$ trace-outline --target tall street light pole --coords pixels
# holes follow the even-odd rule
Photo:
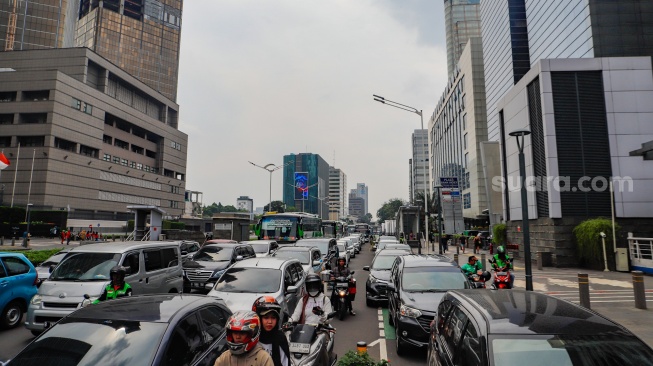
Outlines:
[[[31,206],[33,206],[33,204],[32,203],[28,203],[27,206],[27,218],[26,235],[24,239],[23,246],[23,247],[27,248],[29,243],[30,233],[30,220],[31,222],[30,216],[31,212],[30,211]]]
[[[269,184],[269,197],[270,201],[268,209],[268,211],[272,211],[272,206],[271,208],[272,202],[271,192],[272,182],[272,173],[277,170],[280,169],[293,162],[294,161],[289,161],[289,162],[283,165],[276,166],[275,164],[271,164],[271,163],[264,166],[261,166],[254,163],[250,161],[248,161],[250,164],[257,167],[265,170],[269,172],[270,173]]]
[[[416,114],[420,116],[421,124],[421,129],[424,130],[423,119],[423,115],[422,111],[412,107],[396,102],[389,100],[377,95],[373,95],[375,101],[400,109]],[[429,241],[428,209],[427,188],[429,184],[426,177],[426,171],[428,168],[428,163],[423,170],[424,202],[424,207],[425,211],[424,215],[425,223],[425,245],[428,249]],[[418,248],[418,254],[421,254],[421,242]],[[425,156],[424,162],[428,161]],[[427,150],[426,157],[429,154]]]
[[[437,190],[438,204],[438,240],[439,254],[444,254],[442,250],[441,238],[442,232],[442,208],[440,191],[442,187],[439,183],[433,187]]]
[[[522,224],[524,248],[525,264],[526,291],[533,291],[530,245],[530,242],[527,192],[525,184],[525,172],[524,142],[525,137],[531,133],[529,130],[524,129],[511,132],[508,134],[516,138],[519,154],[519,167],[520,173],[521,195],[522,217]]]

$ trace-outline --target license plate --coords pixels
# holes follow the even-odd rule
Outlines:
[[[191,287],[198,288],[204,288],[204,284],[202,283],[193,283],[192,282]]]
[[[310,347],[311,345],[307,343],[301,343],[289,342],[289,351],[292,353],[301,353],[306,354],[310,352]]]

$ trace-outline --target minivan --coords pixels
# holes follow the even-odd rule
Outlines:
[[[90,296],[91,302],[100,297],[104,289],[110,282],[110,269],[117,265],[123,265],[127,270],[125,281],[131,286],[134,295],[160,293],[180,293],[183,288],[180,242],[168,241],[132,242],[116,242],[86,245],[72,249],[53,270],[49,278],[41,283],[37,293],[31,300],[28,308],[25,326],[35,335],[39,334],[52,323],[56,322],[73,311],[80,308],[85,295]]]
[[[22,253],[4,252],[0,252],[0,329],[6,329],[13,328],[19,325],[25,311],[30,300],[37,291],[38,274],[36,270],[30,261]]]

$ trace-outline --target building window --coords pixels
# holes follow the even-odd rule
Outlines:
[[[45,136],[19,136],[17,139],[21,147],[39,147],[44,146]]]
[[[71,107],[77,110],[81,110],[81,101],[75,98],[72,98],[72,100]]]
[[[116,138],[115,140],[114,138],[114,145],[120,148],[127,150],[129,150],[129,143]]]
[[[74,142],[56,137],[55,136],[54,146],[59,149],[65,150],[73,152],[77,152],[76,151],[77,144]]]
[[[131,161],[129,166],[132,168],[136,168],[136,163],[133,161]]]
[[[464,168],[467,169],[468,167],[468,163],[469,153],[465,153],[464,160]]]
[[[468,139],[468,135],[466,132],[464,135],[463,143],[463,147],[466,151],[467,147]]]
[[[137,163],[136,165],[136,169],[141,170],[143,170],[143,164],[141,163]]]
[[[464,209],[471,209],[471,193],[466,193],[463,195],[463,199]]]
[[[99,154],[99,150],[88,146],[82,145],[80,145],[80,154],[82,155],[98,158]]]
[[[146,172],[150,172],[150,166],[145,165],[144,168],[144,169]]]
[[[121,159],[120,161],[121,165],[126,166],[128,166],[128,160],[126,159]]]
[[[121,159],[119,158],[121,157],[114,156],[113,159],[113,163],[118,164],[119,164]]]
[[[103,142],[108,144],[112,144],[113,142],[113,141],[112,137],[107,135],[103,135]]]
[[[103,157],[103,160],[106,161],[110,162],[111,160],[111,156],[112,155],[108,154],[105,153]]]
[[[177,143],[178,142],[171,141],[171,147],[174,149],[181,151],[181,144]]]
[[[87,103],[83,103],[83,112],[87,114],[92,114],[92,110],[93,106]]]

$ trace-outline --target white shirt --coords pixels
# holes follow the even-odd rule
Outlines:
[[[290,361],[289,363],[288,355],[286,355],[281,347],[279,345],[279,350],[281,362],[282,365],[285,365],[290,366]],[[270,357],[272,357],[272,344],[265,344],[260,341],[258,342],[264,350],[270,354]]]
[[[327,315],[333,311],[329,298],[325,297],[323,293],[321,293],[315,297],[308,297],[304,313],[305,319],[304,324],[327,324]],[[291,317],[293,321],[300,322],[302,310],[304,307],[304,298],[302,297],[299,301]],[[321,307],[324,312],[321,316],[313,314],[312,309],[317,306]]]

